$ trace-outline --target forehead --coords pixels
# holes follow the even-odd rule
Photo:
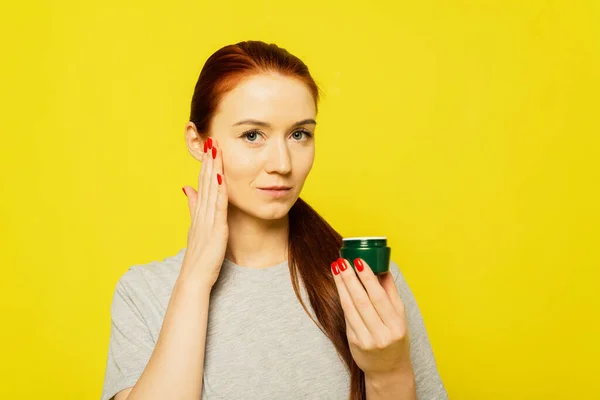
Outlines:
[[[227,123],[233,123],[245,119],[255,119],[271,123],[276,126],[280,124],[284,126],[305,119],[315,117],[315,106],[314,99],[307,85],[299,80],[291,77],[287,77],[277,74],[263,74],[251,76],[245,79],[232,90],[225,94],[221,100],[215,118]]]

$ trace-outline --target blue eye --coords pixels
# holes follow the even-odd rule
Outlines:
[[[312,136],[310,132],[305,130],[297,130],[299,131],[295,131],[292,135],[293,138],[298,140],[302,140],[304,135],[308,138]]]
[[[257,130],[251,130],[243,133],[241,136],[243,138],[248,142],[254,143],[258,141],[259,137],[262,133]],[[292,133],[292,138],[296,141],[302,141],[313,136],[308,130],[301,129],[296,131]]]
[[[244,133],[243,136],[247,141],[251,142],[255,142],[258,138],[259,132],[255,130],[251,131],[249,131]]]

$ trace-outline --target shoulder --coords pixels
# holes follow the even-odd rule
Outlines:
[[[156,296],[167,295],[171,292],[180,270],[185,249],[181,249],[177,254],[165,258],[161,260],[155,260],[145,263],[132,265],[121,275],[116,284],[115,293],[131,298],[142,298],[151,295]]]

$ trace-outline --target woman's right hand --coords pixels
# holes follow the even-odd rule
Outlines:
[[[223,174],[222,154],[217,141],[209,137],[205,143],[201,169],[198,181],[198,192],[188,185],[183,187],[184,192],[187,196],[191,222],[187,237],[187,246],[179,277],[212,288],[218,278],[225,255],[229,236],[227,220],[228,200],[226,183]]]

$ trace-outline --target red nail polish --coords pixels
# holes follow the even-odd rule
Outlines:
[[[336,263],[335,261],[331,263],[331,268],[334,274],[337,275],[338,275],[340,271],[339,270],[337,263],[337,261]]]
[[[211,149],[212,147],[212,140],[209,136],[207,139],[208,145],[208,149]]]
[[[215,159],[217,154],[217,150],[216,147],[213,147],[212,150],[212,158]]]
[[[220,174],[217,174],[217,180],[219,185],[223,184],[222,183],[222,178]]]
[[[187,198],[187,193],[186,193],[184,188],[182,188],[183,191]]]
[[[361,259],[357,258],[354,260],[354,264],[356,268],[359,272],[362,272],[364,268],[364,265]]]
[[[343,258],[339,258],[337,261],[339,267],[341,271],[345,271],[347,268],[347,266]]]
[[[208,148],[207,147],[208,145],[206,140],[204,143],[204,153],[206,153]]]

